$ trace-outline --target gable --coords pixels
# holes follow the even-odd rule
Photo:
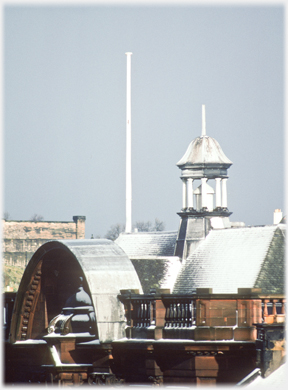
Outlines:
[[[285,271],[284,261],[285,259],[285,232],[282,228],[277,228],[275,232],[267,253],[255,283],[255,288],[262,288],[262,293],[267,294],[269,293],[274,294],[284,294],[285,288],[285,277],[284,279]]]

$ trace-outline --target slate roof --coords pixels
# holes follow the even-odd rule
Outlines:
[[[163,231],[158,232],[149,232],[127,233],[121,233],[115,241],[124,251],[130,259],[140,257],[144,258],[148,256],[174,256],[174,252],[177,235],[177,231]]]
[[[237,288],[248,288],[257,287],[262,288],[262,293],[279,293],[284,294],[284,276],[285,272],[284,267],[285,234],[286,226],[282,224],[278,225],[211,230],[206,238],[192,254],[188,258],[183,265],[177,277],[173,292],[176,293],[190,293],[193,288],[201,287],[206,288],[213,288],[213,293],[237,293]]]
[[[171,256],[167,257],[156,257],[132,259],[131,261],[136,271],[140,281],[144,293],[149,293],[151,288],[165,288],[173,290],[174,285],[177,275],[181,268],[181,261],[179,257]]]

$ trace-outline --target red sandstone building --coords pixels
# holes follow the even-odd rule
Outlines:
[[[5,382],[16,384],[30,382],[69,384],[138,384],[191,385],[248,383],[258,377],[265,378],[276,373],[284,361],[285,321],[284,271],[286,225],[281,220],[270,226],[247,227],[242,223],[230,223],[227,195],[227,171],[232,163],[224,154],[217,141],[206,135],[206,129],[202,129],[202,135],[193,140],[179,163],[183,185],[182,210],[178,213],[181,219],[179,232],[124,233],[114,242],[107,240],[56,240],[45,243],[34,253],[25,270],[17,295],[6,294],[5,355]]]

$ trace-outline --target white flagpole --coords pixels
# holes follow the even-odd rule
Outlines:
[[[132,52],[126,52],[127,60],[127,73],[126,96],[126,222],[125,233],[132,233],[132,177],[131,154],[131,58]]]

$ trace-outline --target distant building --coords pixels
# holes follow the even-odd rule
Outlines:
[[[38,248],[49,240],[60,239],[85,239],[85,216],[73,216],[73,221],[69,222],[57,221],[27,221],[5,220],[2,221],[3,242],[3,248],[2,253],[3,263],[7,265],[13,265],[25,268],[34,253]]]

